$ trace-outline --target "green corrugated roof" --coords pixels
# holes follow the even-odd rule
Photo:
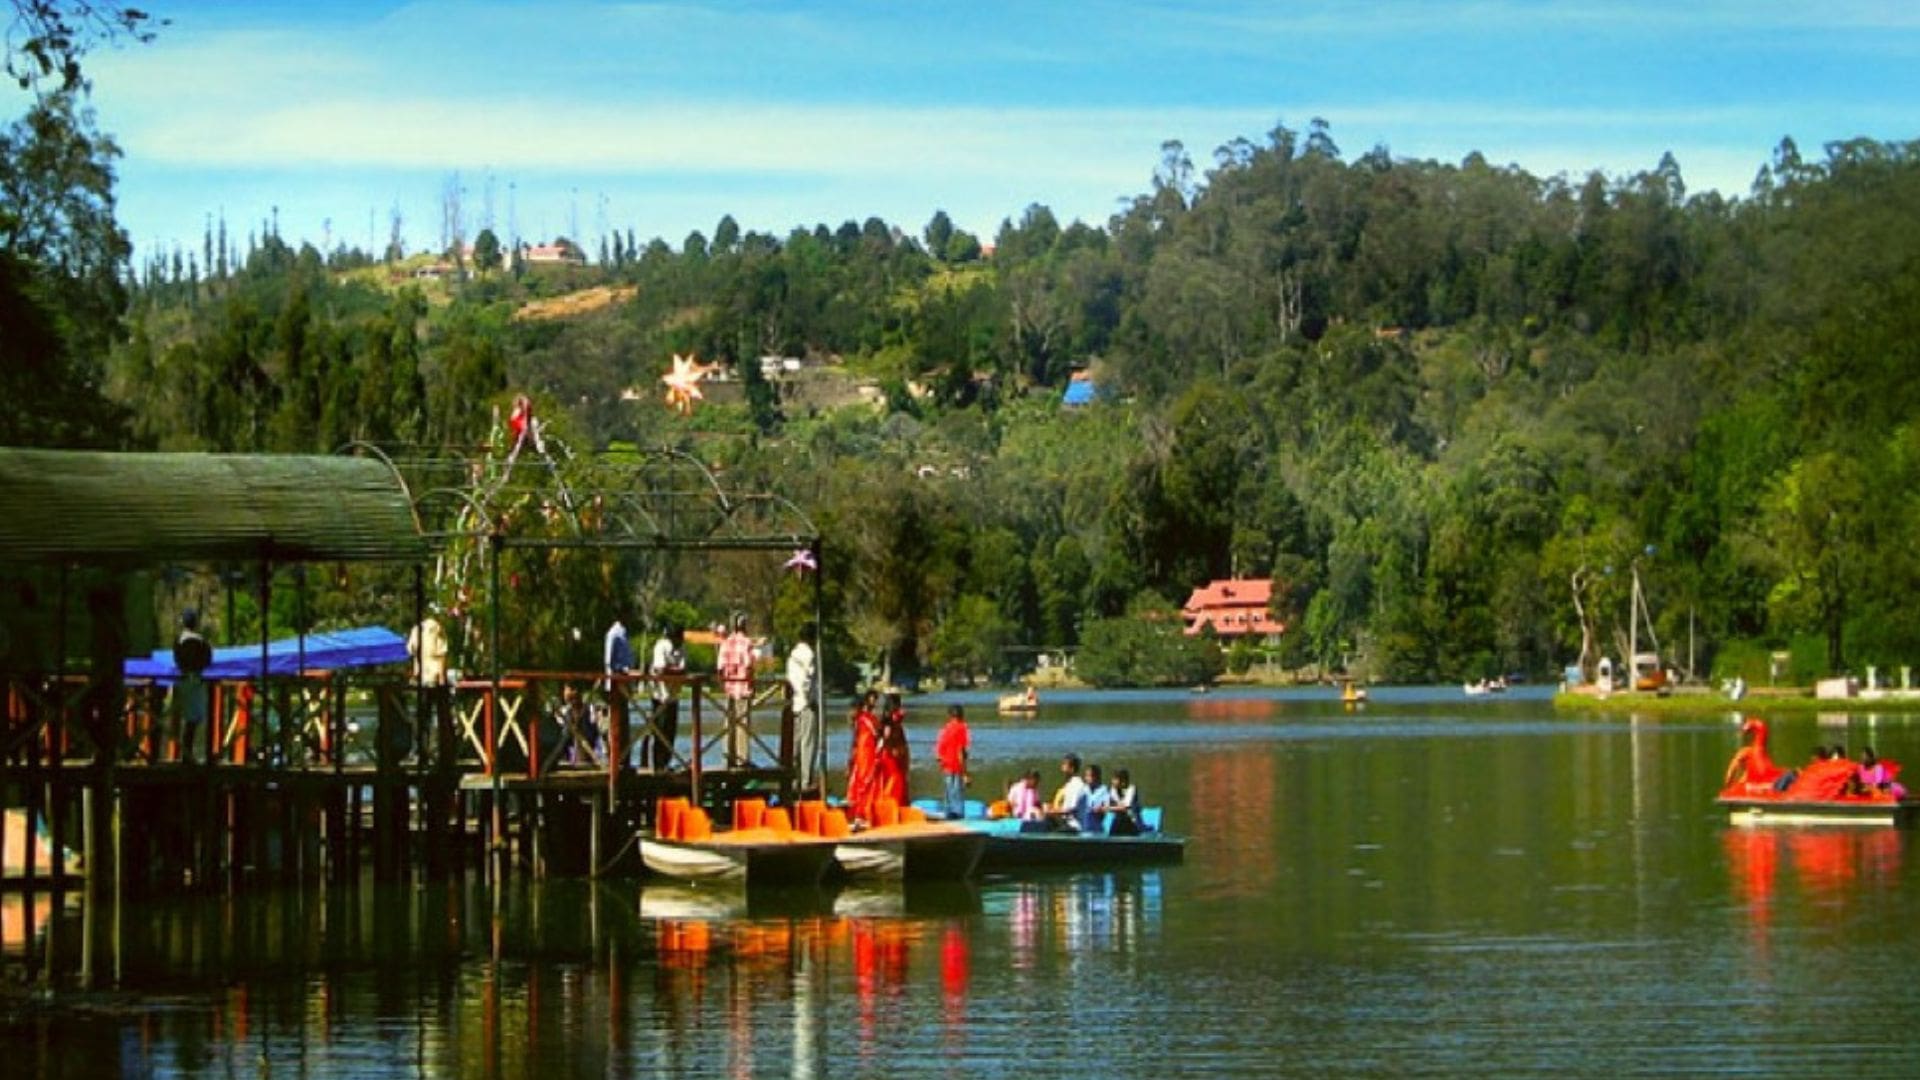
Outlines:
[[[0,562],[50,562],[138,564],[197,561],[417,561],[428,555],[405,492],[391,467],[375,460],[343,457],[190,454],[133,454],[0,448]]]

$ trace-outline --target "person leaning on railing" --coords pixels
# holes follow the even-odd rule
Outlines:
[[[752,699],[753,642],[747,633],[748,620],[745,614],[736,614],[732,624],[732,631],[721,643],[717,659],[726,699],[727,734],[726,739],[726,760],[729,768],[750,767],[751,739],[750,718]]]

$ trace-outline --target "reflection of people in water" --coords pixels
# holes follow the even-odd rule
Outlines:
[[[1768,727],[1760,717],[1748,716],[1742,726],[1743,745],[1734,754],[1727,767],[1723,782],[1723,790],[1747,793],[1768,792],[1781,777],[1783,770],[1772,761],[1768,752]]]

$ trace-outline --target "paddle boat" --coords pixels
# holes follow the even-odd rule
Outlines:
[[[1186,839],[1161,832],[1162,810],[1158,807],[1145,807],[1140,810],[1143,831],[1135,835],[1112,835],[1104,831],[1083,832],[1060,828],[1049,822],[1024,821],[1008,816],[992,816],[986,805],[970,799],[965,817],[948,822],[985,835],[985,844],[979,859],[980,872],[993,872],[1023,868],[1107,869],[1123,866],[1182,862]],[[937,800],[919,800],[914,806],[934,817],[943,812]]]
[[[974,874],[987,838],[960,825],[931,821],[923,811],[880,800],[874,826],[854,832],[843,809],[815,801],[801,801],[790,807],[768,806],[764,799],[739,799],[732,805],[732,829],[715,832],[705,812],[682,799],[662,799],[655,834],[640,838],[642,863],[658,875],[686,882],[724,881],[756,887],[812,886],[844,878],[883,878],[914,882],[964,880]]]
[[[1351,705],[1363,704],[1367,702],[1369,697],[1367,689],[1351,679],[1344,679],[1341,684],[1341,699],[1344,704]]]
[[[875,801],[875,825],[839,839],[833,853],[840,872],[848,878],[897,878],[903,881],[961,881],[973,876],[987,842],[985,835],[955,823],[932,819],[921,807],[897,807],[889,797]]]
[[[1037,714],[1040,708],[1040,700],[1036,689],[1030,686],[1023,691],[1001,696],[997,702],[997,711],[1002,714]]]
[[[1759,717],[1747,717],[1741,726],[1743,744],[1729,763],[1716,803],[1728,811],[1731,824],[1746,826],[1775,824],[1858,825],[1885,826],[1910,824],[1920,812],[1920,799],[1909,797],[1895,779],[1901,767],[1895,761],[1876,761],[1878,772],[1873,782],[1861,784],[1859,765],[1844,758],[1820,759],[1791,774],[1773,762],[1768,752],[1768,727]]]
[[[641,860],[652,873],[683,882],[721,882],[750,887],[809,887],[819,885],[834,865],[834,838],[796,830],[785,808],[767,809],[762,800],[743,800],[735,804],[734,828],[716,833],[705,811],[681,797],[660,800],[654,835],[639,838]]]

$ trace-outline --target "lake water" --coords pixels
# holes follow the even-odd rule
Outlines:
[[[1719,1074],[1858,1077],[1919,1075],[1920,858],[1906,829],[1734,829],[1710,802],[1738,733],[1730,717],[1564,719],[1530,688],[1475,701],[1445,689],[1380,691],[1360,712],[1345,711],[1331,691],[1052,695],[1037,721],[995,718],[990,695],[965,696],[975,728],[977,794],[992,798],[1019,767],[1041,767],[1051,789],[1064,750],[1131,773],[1190,843],[1185,865],[1145,871],[989,878],[972,887],[755,896],[622,882],[518,885],[498,897],[474,884],[160,901],[125,912],[118,983],[0,1018],[0,1076],[983,1076]],[[1920,717],[1775,717],[1775,757],[1798,763],[1817,740],[1920,763]],[[946,697],[912,701],[917,791],[934,793],[930,746]],[[55,932],[78,937],[70,911]]]

